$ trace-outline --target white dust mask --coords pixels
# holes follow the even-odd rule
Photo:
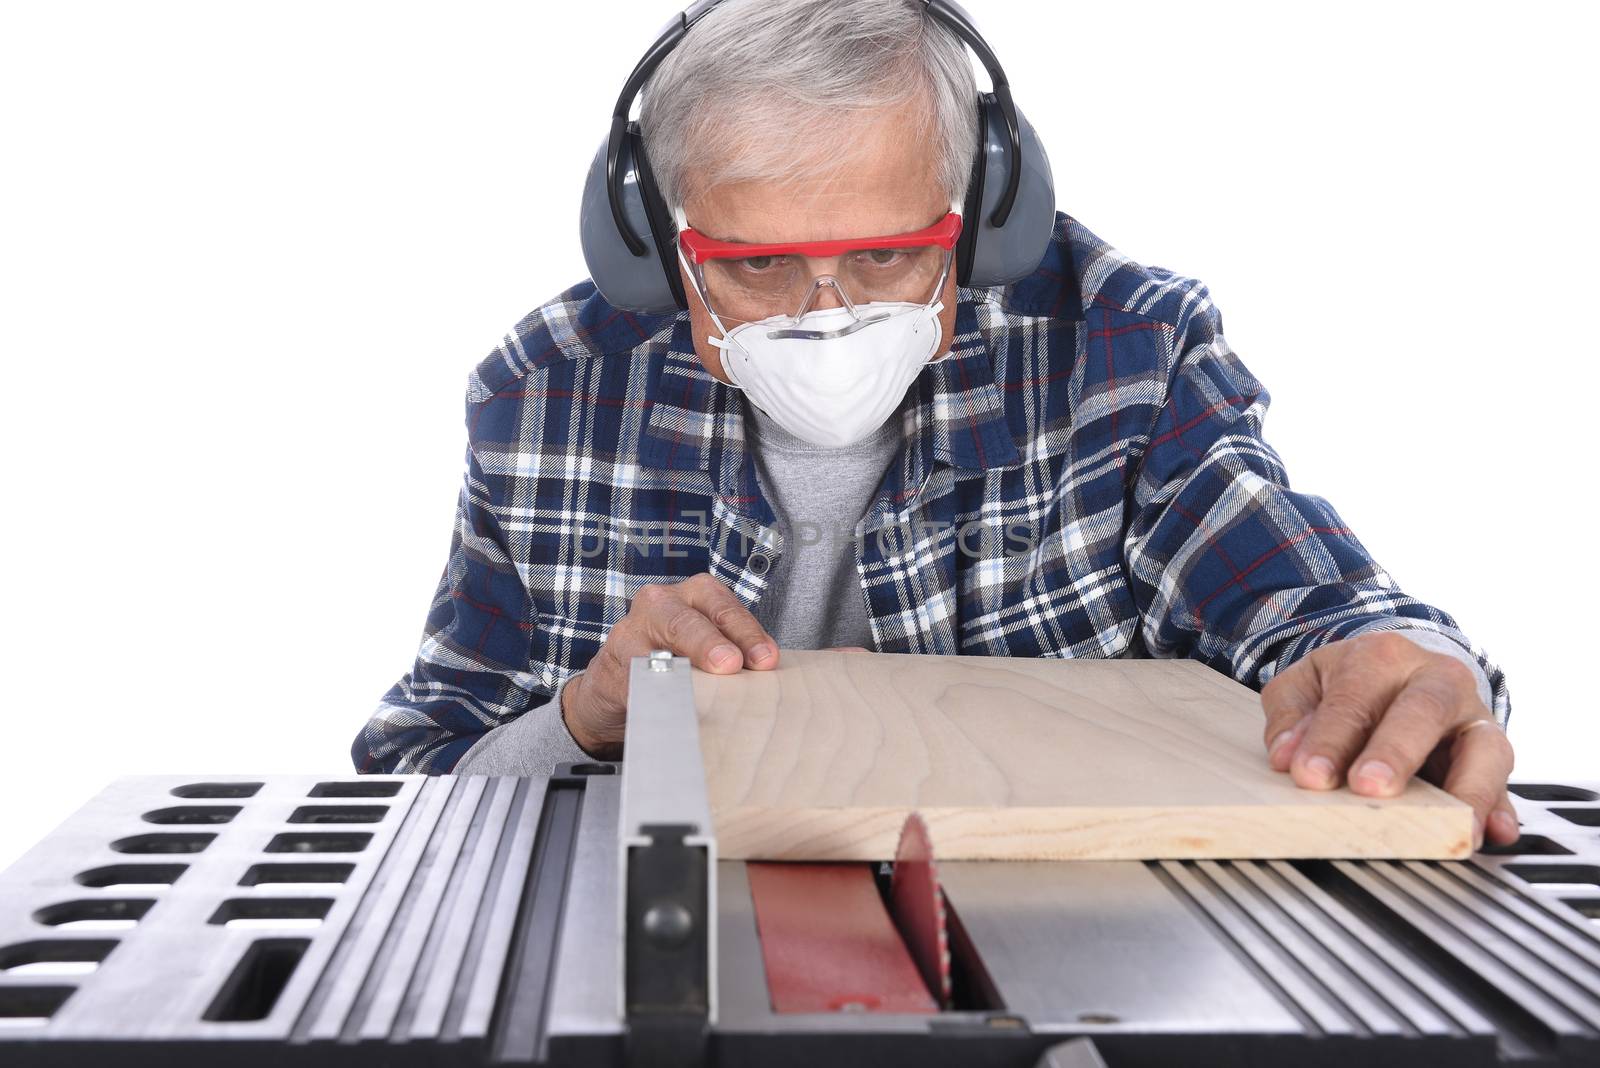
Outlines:
[[[942,332],[939,317],[943,302],[928,304],[877,302],[807,312],[798,318],[780,316],[737,326],[723,338],[707,338],[723,351],[722,364],[732,383],[746,391],[750,400],[784,429],[820,447],[840,447],[860,441],[882,426],[938,347]],[[831,334],[821,338],[781,336],[793,330]],[[865,324],[847,333],[832,334],[855,324],[858,316]]]
[[[752,402],[788,432],[821,447],[841,447],[858,442],[883,425],[939,346],[942,334],[942,300],[929,303],[875,302],[803,312],[799,317],[779,315],[727,329],[713,310],[706,308],[725,336],[706,339],[723,351],[722,364],[732,384],[746,392]]]

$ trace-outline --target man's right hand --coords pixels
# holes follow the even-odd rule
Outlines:
[[[618,760],[622,755],[630,661],[660,648],[688,658],[694,667],[717,674],[733,673],[746,666],[760,671],[777,667],[778,645],[751,613],[725,585],[706,572],[676,583],[643,585],[635,595],[626,614],[609,632],[601,648],[582,673],[572,678],[562,691],[561,712],[570,734],[582,749],[599,759]]]

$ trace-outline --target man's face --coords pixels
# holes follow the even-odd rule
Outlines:
[[[950,202],[933,175],[931,153],[925,140],[904,135],[905,119],[893,115],[864,125],[842,125],[833,136],[865,138],[855,163],[827,177],[797,179],[785,182],[749,181],[716,185],[684,205],[687,225],[711,238],[744,242],[793,242],[889,235],[920,230],[936,222],[950,210]],[[729,381],[720,362],[721,351],[706,340],[720,334],[680,263],[696,354],[709,373],[724,383]],[[947,353],[953,333],[956,308],[956,282],[953,262],[942,296],[941,341],[933,359]],[[840,305],[832,290],[824,286],[812,308],[823,309]],[[831,270],[826,259],[814,264],[820,274]]]

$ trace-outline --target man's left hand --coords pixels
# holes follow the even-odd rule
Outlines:
[[[1471,805],[1475,815],[1474,849],[1485,841],[1508,845],[1519,837],[1518,822],[1505,787],[1514,762],[1511,744],[1479,697],[1475,676],[1464,663],[1446,654],[1429,651],[1397,632],[1369,633],[1321,646],[1273,678],[1260,692],[1266,716],[1265,738],[1273,770],[1288,771],[1299,787],[1327,790],[1348,779],[1352,792],[1373,797],[1393,797],[1403,792],[1412,775],[1417,774]]]

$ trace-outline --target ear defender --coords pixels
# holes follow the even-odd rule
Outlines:
[[[719,0],[701,0],[674,17],[634,68],[614,108],[610,134],[597,151],[586,178],[580,209],[580,238],[590,275],[605,300],[620,309],[645,314],[669,314],[688,308],[675,252],[677,228],[650,174],[639,125],[628,117],[635,97],[662,59]],[[922,0],[929,15],[961,38],[984,65],[993,88],[978,96],[979,146],[963,211],[963,231],[956,247],[957,280],[960,285],[982,287],[1008,284],[1030,274],[1042,259],[1054,229],[1055,197],[1049,160],[1033,129],[1013,103],[1004,70],[963,9],[951,0]]]
[[[1015,112],[1021,153],[1011,154],[999,103],[989,94],[982,94],[980,127],[981,163],[976,163],[963,210],[963,231],[957,247],[958,281],[960,285],[981,287],[1005,285],[1030,275],[1044,256],[1054,229],[1056,211],[1052,174],[1048,158],[1033,129],[1019,110]],[[1018,175],[1017,190],[1008,214],[1000,214],[1013,169]],[[1020,160],[1020,167],[1013,168],[1012,160]]]
[[[609,142],[601,144],[590,167],[583,192],[580,211],[580,239],[590,275],[605,299],[615,307],[642,314],[670,314],[687,307],[675,251],[677,230],[650,177],[637,122],[627,122],[615,158],[616,182],[608,181]],[[638,240],[638,246],[629,245],[614,213],[611,192],[615,188],[622,217]]]

